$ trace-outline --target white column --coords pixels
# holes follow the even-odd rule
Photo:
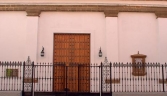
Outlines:
[[[37,40],[38,26],[38,18],[40,17],[36,16],[28,16],[27,19],[27,26],[26,33],[27,31],[26,40],[26,57],[27,55],[26,59],[26,61],[29,55],[31,60],[32,61],[36,62],[37,60]]]
[[[106,17],[106,50],[107,58],[110,63],[110,61],[113,62],[118,62],[118,50],[119,52],[118,47],[118,27],[117,18],[119,17]]]
[[[166,62],[167,62],[167,18],[159,18],[157,19],[158,23],[158,31],[159,35],[158,40],[159,41],[158,45],[159,43],[158,48],[158,54],[159,52],[158,56],[159,54],[158,58],[159,62],[163,64]]]

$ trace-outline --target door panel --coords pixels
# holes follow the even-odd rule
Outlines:
[[[90,35],[88,34],[55,34],[54,37],[54,62],[59,62],[63,64],[65,63],[64,68],[59,66],[55,67],[57,66],[55,64],[54,71],[54,91],[62,91],[65,89],[63,88],[68,88],[69,90],[73,92],[80,91],[88,92],[90,88],[90,70],[89,66],[90,62]],[[66,84],[67,82],[67,86]],[[61,84],[61,88],[60,86]]]

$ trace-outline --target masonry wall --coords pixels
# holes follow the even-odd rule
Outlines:
[[[105,50],[104,50],[106,46],[105,43],[105,18],[104,13],[100,12],[42,12],[39,19],[39,23],[38,42],[38,56],[37,61],[53,62],[53,39],[54,33],[89,33],[91,38],[90,44],[91,46],[90,52],[91,58],[91,63],[98,62],[100,62],[104,59],[98,57],[98,53],[101,46],[103,53],[104,57],[105,55]],[[42,47],[44,45],[46,54],[45,57],[40,57],[40,52]]]
[[[159,44],[158,46],[159,40],[159,36],[157,21],[156,17],[154,13],[133,13],[123,12],[118,14],[118,31],[119,37],[118,35],[119,49],[119,61],[124,62],[131,62],[131,58],[130,55],[137,54],[138,50],[139,52],[139,53],[147,55],[146,62],[157,62],[158,60],[158,50]],[[162,46],[166,46],[165,43],[164,45],[160,45]],[[165,57],[167,56],[163,57],[161,58],[167,58]]]
[[[0,44],[0,61],[20,61],[25,60],[25,52],[26,36],[26,25],[27,19],[26,12],[15,12],[9,11],[11,12],[4,11],[6,12],[2,11],[0,13]],[[29,47],[31,47],[30,45]]]
[[[27,60],[28,55],[32,61],[43,62],[53,62],[53,39],[54,33],[89,33],[91,37],[91,42],[90,40],[91,47],[90,51],[91,59],[91,63],[99,63],[105,59],[106,55],[109,61],[120,62],[131,62],[131,57],[129,56],[135,54],[139,51],[142,55],[143,54],[147,55],[146,62],[158,62],[162,63],[166,62],[167,57],[166,56],[167,50],[166,52],[167,44],[166,39],[167,29],[165,26],[167,23],[166,18],[156,18],[155,13],[146,13],[124,12],[119,12],[118,17],[105,17],[104,12],[42,12],[39,17],[28,17],[25,12],[0,11],[0,18],[1,22],[0,27],[0,54],[1,52],[0,59],[2,61],[23,61]],[[43,45],[45,49],[45,56],[43,57],[39,56]],[[101,48],[103,53],[103,57],[98,57],[98,53],[101,46]],[[118,59],[114,58],[118,55]],[[111,23],[111,26],[107,25]],[[35,24],[35,29],[33,28]],[[109,29],[109,31],[105,31]]]

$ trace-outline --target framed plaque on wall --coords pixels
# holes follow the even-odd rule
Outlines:
[[[146,73],[146,68],[145,63],[146,65],[145,60],[147,56],[143,54],[139,54],[139,51],[138,54],[131,55],[132,61],[132,75],[135,76],[144,76],[148,73]]]

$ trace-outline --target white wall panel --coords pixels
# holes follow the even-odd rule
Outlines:
[[[2,12],[4,11],[0,12],[0,55],[0,61],[20,61],[25,60],[25,49],[26,33],[26,13],[24,12]],[[30,45],[29,47],[31,47]]]
[[[91,45],[91,61],[92,63],[96,62],[99,63],[104,60],[105,53],[106,53],[104,49],[105,49],[105,18],[104,13],[100,12],[42,12],[39,19],[39,24],[38,43],[38,61],[43,61],[52,62],[53,60],[53,37],[54,33],[90,33],[91,39],[90,43]],[[45,57],[40,57],[40,53],[42,45],[43,47],[44,45],[46,54]],[[100,47],[102,48],[103,56],[102,58],[98,57],[98,54]]]
[[[137,54],[138,50],[141,54],[143,54],[147,55],[146,62],[157,62],[158,58],[158,33],[157,21],[156,17],[154,13],[123,13],[123,12],[118,14],[118,18],[119,34],[119,61],[122,62],[131,62],[131,58],[130,55]]]
[[[167,62],[167,39],[166,41],[167,37],[167,18],[159,18],[157,19],[158,23],[157,26],[158,24],[158,54],[159,58],[158,56],[158,62],[163,63]]]

